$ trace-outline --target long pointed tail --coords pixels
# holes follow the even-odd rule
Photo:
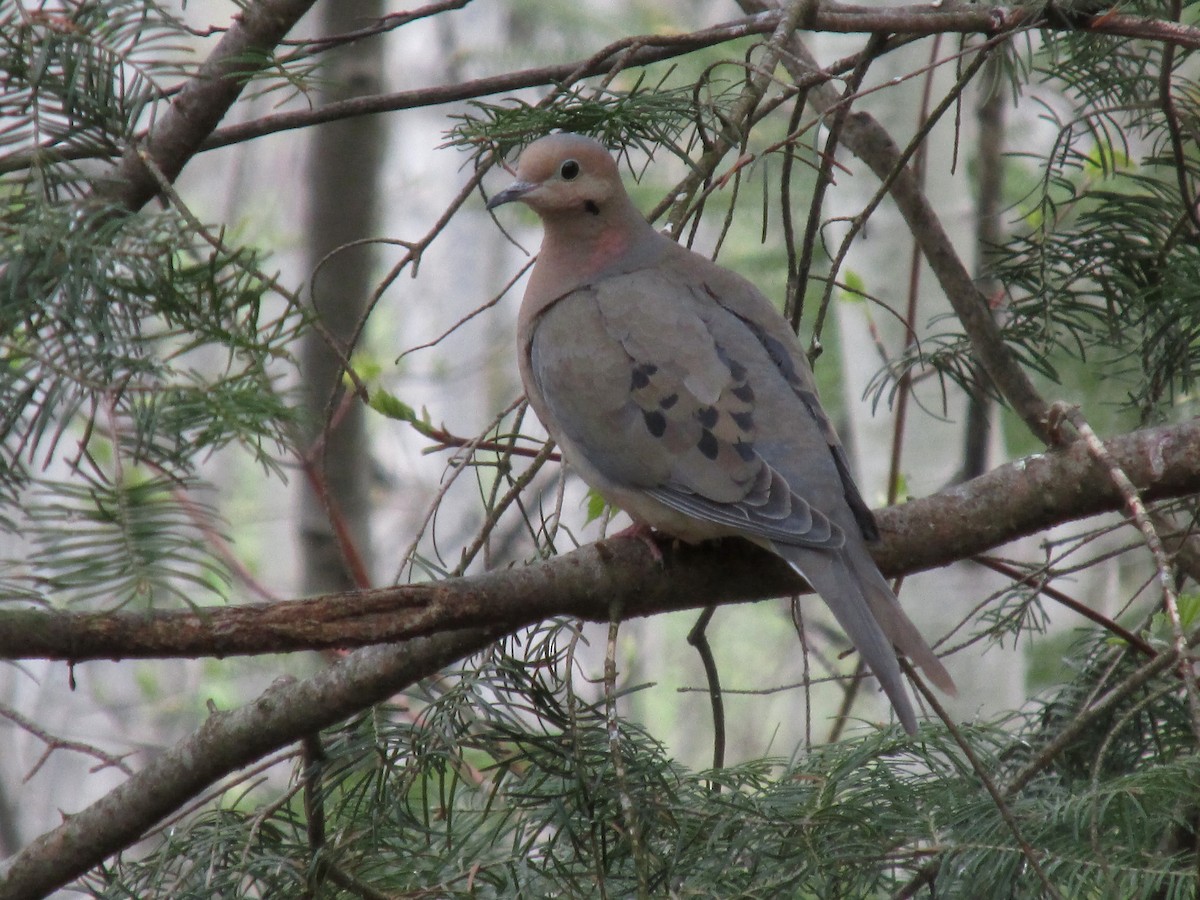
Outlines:
[[[912,659],[940,689],[953,695],[956,691],[952,679],[906,615],[864,546],[849,541],[841,551],[818,550],[775,544],[771,548],[801,574],[824,600],[879,682],[893,706],[902,725],[909,734],[916,733],[916,718],[908,691],[904,683],[894,648],[898,648]]]
[[[845,548],[852,569],[862,586],[874,617],[893,645],[909,658],[935,686],[947,695],[957,696],[957,689],[949,673],[904,611],[896,596],[874,562],[864,544],[848,542]]]

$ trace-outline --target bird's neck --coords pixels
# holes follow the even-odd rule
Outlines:
[[[568,285],[568,290],[610,275],[634,270],[650,264],[657,258],[661,237],[630,203],[627,207],[604,210],[595,215],[576,211],[569,215],[544,215],[545,234],[539,256],[539,263],[531,277],[533,281],[547,280],[560,286],[559,294],[564,293],[561,286]],[[552,271],[542,264],[541,260],[553,260]]]

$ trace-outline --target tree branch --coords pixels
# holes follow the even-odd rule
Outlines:
[[[160,192],[159,184],[144,163],[140,154],[147,151],[155,165],[173,182],[243,91],[250,77],[271,61],[274,48],[316,0],[260,0],[246,6],[193,78],[186,83],[147,133],[130,143],[112,176],[97,193],[99,197],[136,211]]]
[[[627,617],[774,597],[804,589],[792,571],[770,555],[740,541],[665,547],[661,566],[640,540],[612,539],[536,564],[459,579],[334,595],[283,603],[142,613],[11,610],[0,612],[0,659],[50,658],[80,662],[93,659],[222,656],[359,646],[396,641],[458,629],[499,626],[506,632],[560,614],[606,623],[611,603],[620,602]],[[878,520],[884,539],[873,551],[884,572],[894,576],[949,564],[1062,522],[1122,508],[1123,499],[1083,446],[1072,446],[1019,460],[932,496],[879,511]],[[1179,425],[1138,431],[1107,441],[1106,449],[1148,501],[1200,492],[1200,422],[1199,418]]]
[[[784,565],[765,565],[766,553],[729,541],[717,552],[710,546],[668,548],[661,568],[640,540],[603,541],[542,564],[434,585],[421,585],[286,604],[178,614],[123,614],[7,613],[0,638],[8,656],[40,655],[13,651],[23,637],[36,645],[53,634],[68,643],[87,640],[69,622],[152,624],[151,632],[183,631],[189,616],[228,652],[241,652],[232,631],[237,617],[261,618],[263,633],[296,634],[271,614],[273,609],[328,616],[312,628],[318,635],[360,617],[376,629],[374,640],[388,640],[386,608],[413,628],[447,630],[394,645],[359,650],[307,680],[278,683],[255,702],[234,711],[213,714],[206,724],[100,800],[32,843],[10,862],[0,882],[0,900],[39,897],[67,883],[130,843],[165,815],[225,775],[302,736],[328,726],[475,651],[514,626],[560,612],[607,622],[614,601],[627,616],[700,605],[719,592],[727,603],[791,591],[797,586]],[[1080,441],[1065,448],[1026,458],[934,496],[882,511],[879,522],[886,539],[877,555],[885,571],[893,574],[943,564],[1063,520],[1119,508],[1122,499]],[[1200,419],[1179,425],[1136,432],[1108,441],[1106,450],[1148,500],[1200,491]],[[21,621],[57,625],[21,634],[12,627]],[[132,655],[110,642],[109,654]],[[473,619],[486,625],[462,628],[461,621]]]
[[[774,9],[681,35],[642,35],[615,42],[584,61],[533,68],[464,82],[359,98],[259,118],[203,134],[198,150],[211,150],[271,134],[347,118],[443,104],[558,83],[572,75],[577,78],[605,74],[616,67],[637,68],[750,35],[771,33],[779,23],[780,12]],[[888,9],[848,6],[827,2],[817,6],[805,30],[844,33],[885,33],[914,36],[948,33],[992,35],[1017,28],[1042,28],[1059,31],[1072,30],[1068,24],[1044,21],[1036,9],[965,3],[928,4]],[[1124,15],[1102,15],[1073,30],[1156,41],[1189,49],[1200,49],[1200,29],[1174,22]],[[0,161],[0,174],[30,167],[32,155],[12,154]],[[213,96],[214,106],[204,114],[215,126],[232,101]],[[62,159],[96,158],[97,154],[90,149],[74,153],[48,147],[35,152],[57,152]],[[189,145],[184,160],[198,149]],[[164,171],[172,172],[172,167],[159,162]],[[292,2],[299,6],[311,6],[311,2]]]
[[[847,116],[842,129],[842,144],[867,164],[878,178],[889,186],[888,190],[968,336],[979,361],[996,386],[1035,435],[1048,444],[1053,442],[1047,426],[1050,409],[1005,343],[982,293],[963,263],[913,173],[903,162],[904,156],[886,130],[870,114],[860,111]],[[783,61],[795,81],[804,83],[821,68],[803,43],[795,36]],[[823,113],[836,108],[842,98],[828,82],[810,87],[810,99],[815,109]],[[739,0],[742,9],[757,9],[764,0]]]
[[[166,752],[152,757],[146,766],[85,810],[67,817],[63,824],[39,837],[9,861],[0,877],[0,900],[35,900],[79,877],[106,858],[135,842],[148,828],[220,778],[251,763],[274,750],[384,700],[407,685],[487,645],[501,630],[494,627],[449,632],[396,645],[360,650],[306,680],[277,682],[255,701],[235,710],[213,713],[202,727]]]
[[[583,60],[490,76],[465,82],[361,98],[264,117],[215,131],[204,143],[202,149],[213,149],[278,132],[345,118],[455,102],[528,88],[560,83],[569,77],[579,78],[605,74],[615,67],[637,68],[747,36],[772,33],[783,15],[777,11],[762,11],[741,19],[678,35],[643,35],[622,39]],[[805,30],[850,33],[917,35],[952,33],[991,35],[1019,27],[1054,27],[1038,19],[1032,10],[962,3],[881,9],[845,6],[827,2],[817,6]],[[1188,48],[1200,48],[1200,29],[1169,22],[1126,16],[1107,16],[1092,30],[1102,33],[1156,40]]]

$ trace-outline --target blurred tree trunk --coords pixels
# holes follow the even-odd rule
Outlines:
[[[1005,234],[1002,220],[1004,176],[1004,156],[1007,96],[1002,86],[1003,71],[998,57],[992,57],[985,69],[982,94],[978,99],[975,113],[978,126],[977,159],[978,181],[976,209],[976,245],[975,256],[980,290],[986,297],[993,298],[1001,292],[1003,286],[986,272]],[[958,480],[966,481],[983,474],[990,466],[994,404],[985,392],[977,390],[969,393],[963,449],[963,461]],[[980,364],[975,363],[976,377],[982,385],[987,377]]]
[[[342,361],[375,283],[373,247],[356,247],[325,256],[352,241],[375,235],[377,229],[380,170],[386,137],[383,117],[365,116],[318,126],[313,136],[308,174],[310,201],[306,231],[308,270],[321,266],[313,285],[313,301],[327,337],[311,331],[304,340],[301,353],[306,408],[310,416],[311,439],[318,440],[333,416],[322,450],[314,457],[314,472],[325,485],[326,497],[320,497],[309,480],[304,486],[301,526],[305,592],[312,594],[354,588],[356,579],[337,536],[334,520],[341,519],[366,572],[370,572],[370,464],[362,406],[354,403],[343,415],[335,414],[342,398]],[[382,91],[383,41],[373,40],[350,43],[327,54],[321,77],[320,99],[329,102]],[[360,29],[385,14],[383,0],[355,0],[351,2],[329,2],[319,5],[318,34],[333,35]],[[340,353],[329,346],[329,337],[338,343]]]

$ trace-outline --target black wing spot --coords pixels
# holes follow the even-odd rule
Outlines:
[[[643,415],[646,426],[651,434],[655,437],[662,437],[666,430],[667,424],[666,418],[661,412],[655,411],[646,411]]]
[[[716,350],[719,357],[728,369],[732,378],[736,381],[741,382],[745,380],[748,373],[746,368],[730,356],[720,344],[716,344]],[[708,293],[719,305],[719,301],[709,288],[705,287]]]
[[[777,369],[793,389],[798,389],[802,384],[798,371],[790,355],[788,347],[782,342],[769,334],[753,321],[740,315],[733,313],[753,335],[762,346]]]
[[[719,445],[715,436],[705,428],[702,432],[697,446],[701,453],[710,460],[715,460],[719,452]]]
[[[636,391],[646,388],[650,382],[650,378],[658,371],[658,367],[652,364],[641,364],[633,368],[631,379],[631,389]]]
[[[745,462],[749,462],[756,458],[756,454],[753,442],[739,440],[735,442],[734,447],[740,458]]]
[[[696,414],[699,421],[703,428],[708,429],[712,429],[716,424],[719,418],[719,412],[714,406],[708,406],[698,410]]]
[[[660,400],[659,407],[664,410],[668,410],[674,406],[675,406],[679,399],[678,393],[673,393]]]
[[[752,404],[754,400],[754,392],[752,388],[749,384],[743,384],[732,389],[731,393],[739,400],[746,404]]]
[[[744,432],[748,432],[752,430],[754,426],[752,413],[748,412],[740,412],[736,413],[731,413],[731,418],[740,430]]]

